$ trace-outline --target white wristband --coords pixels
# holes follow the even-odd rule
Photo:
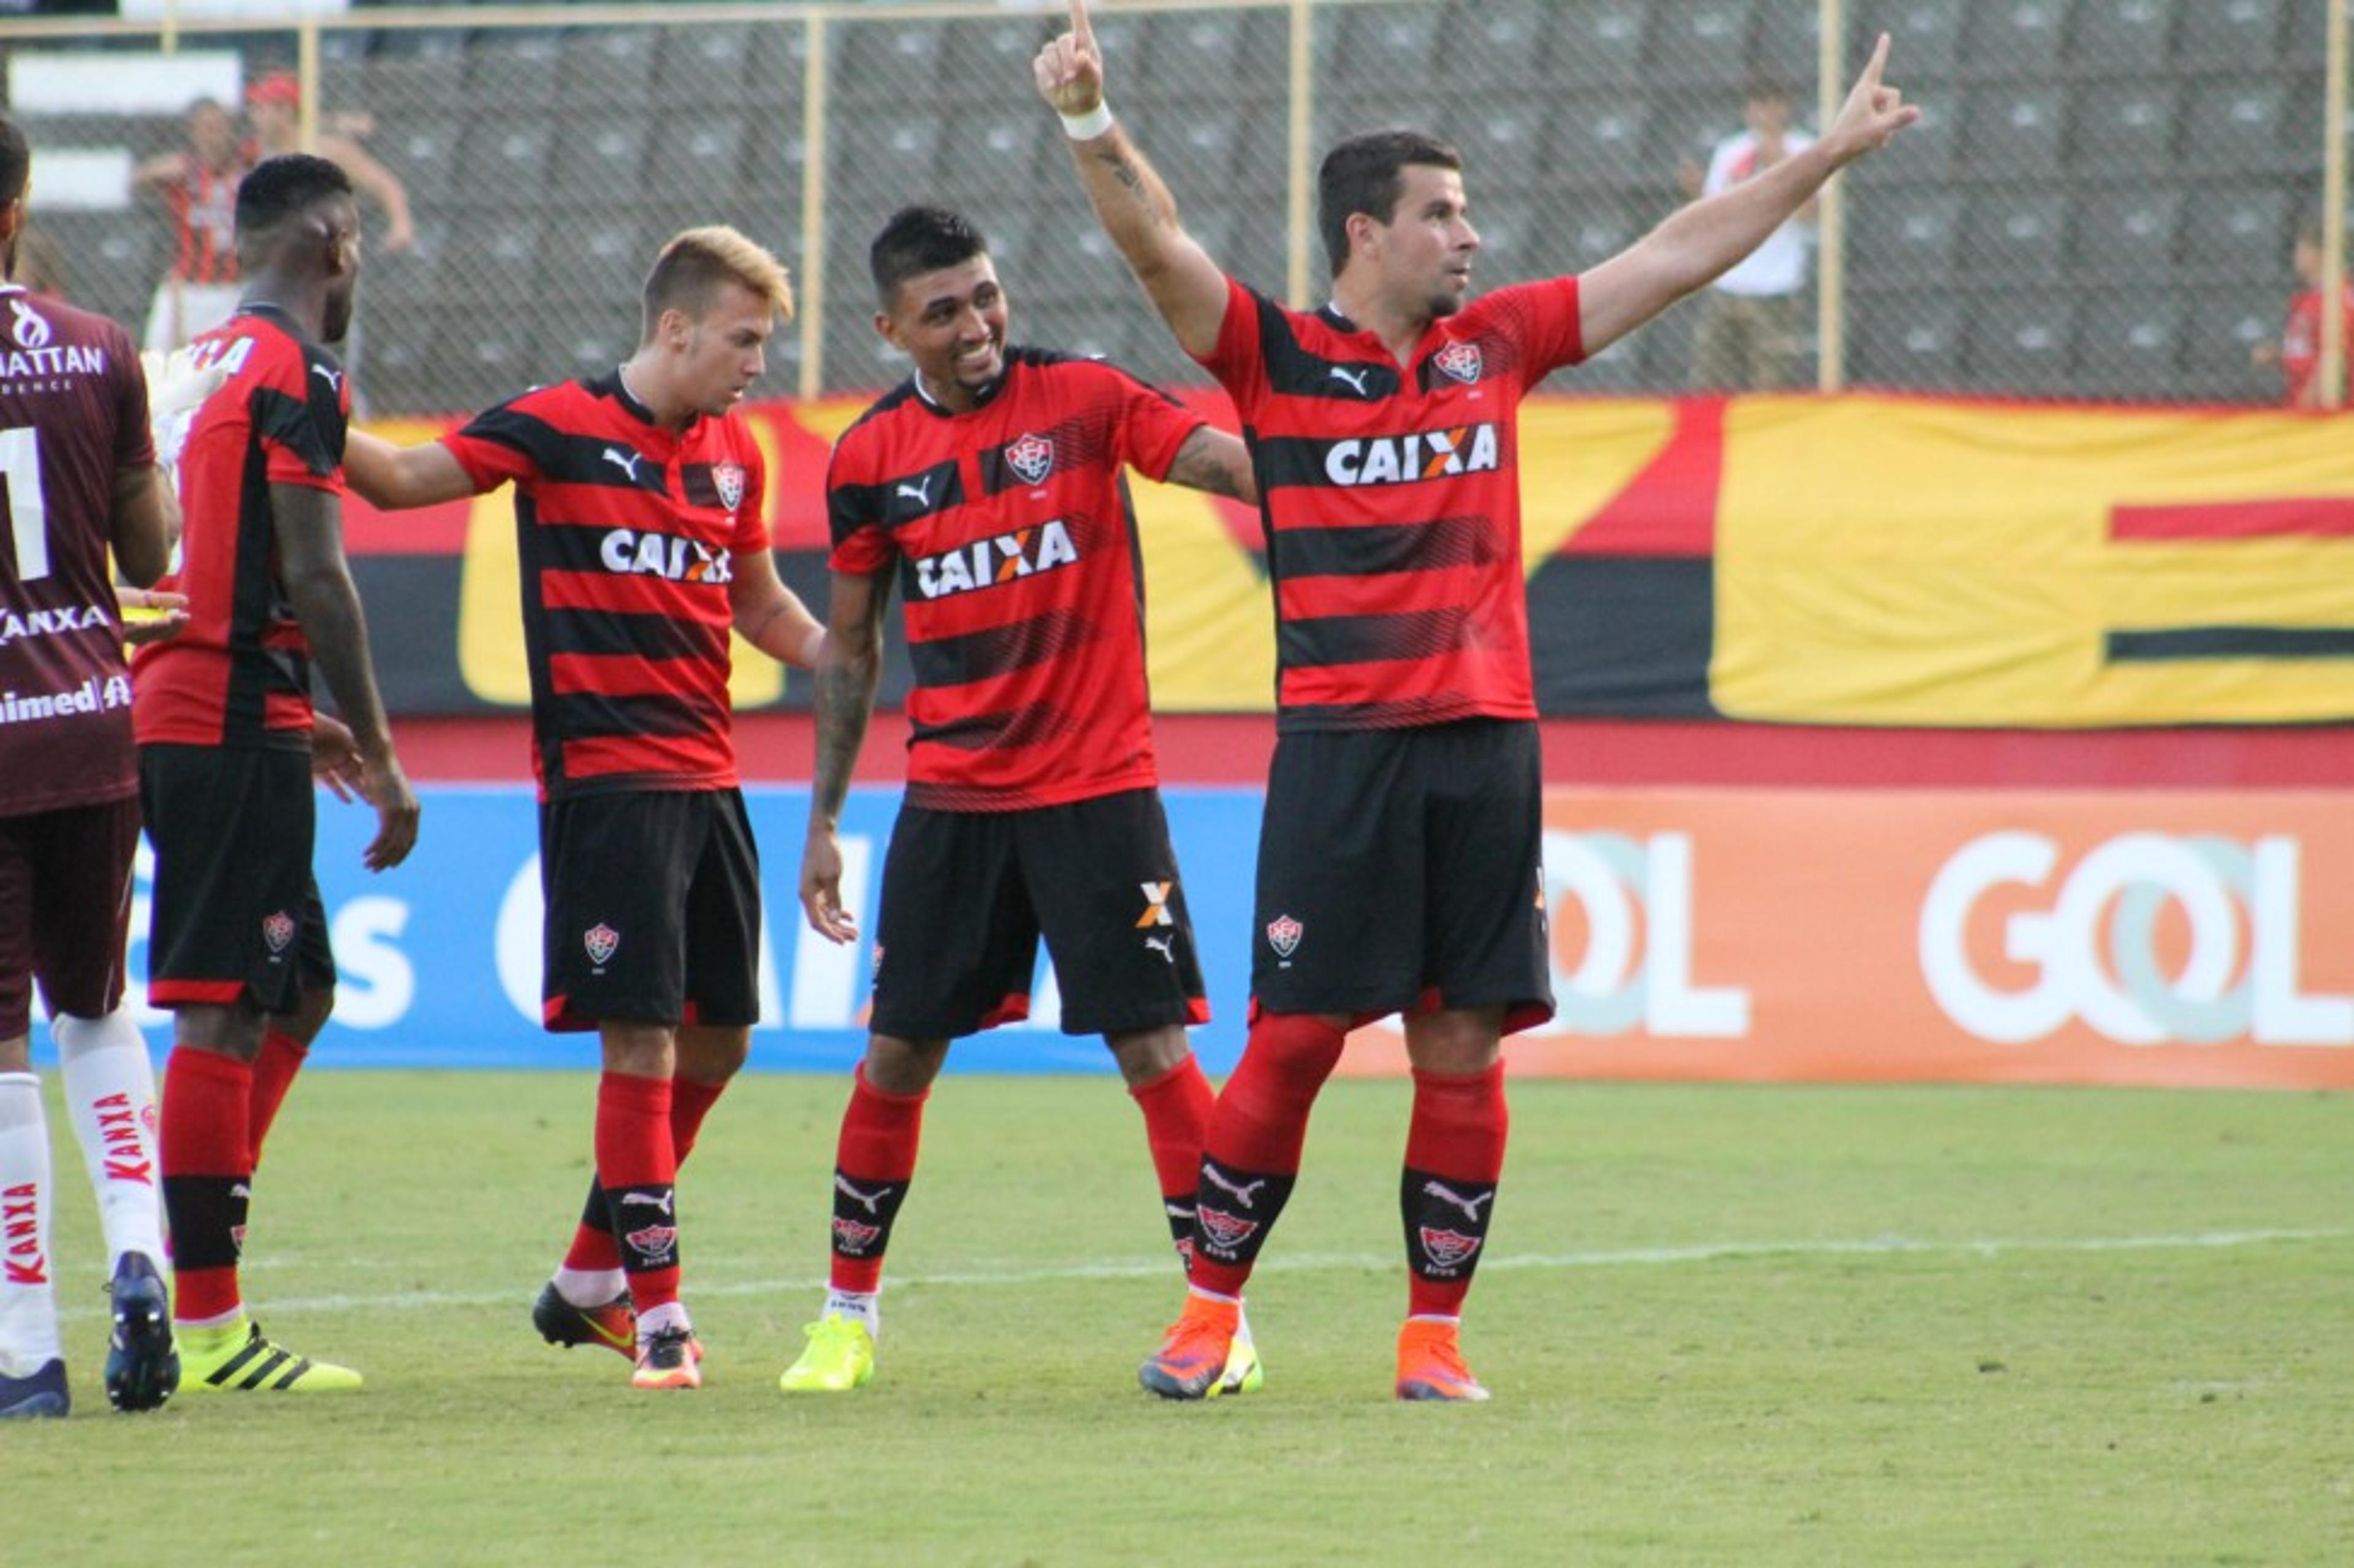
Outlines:
[[[1090,141],[1107,134],[1115,122],[1107,101],[1099,100],[1097,107],[1084,115],[1060,115],[1067,137],[1076,142]]]

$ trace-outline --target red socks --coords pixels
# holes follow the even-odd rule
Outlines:
[[[275,1027],[266,1032],[260,1054],[251,1065],[252,1086],[249,1119],[250,1140],[247,1170],[258,1170],[264,1143],[292,1085],[306,1061],[309,1046]]]
[[[673,1080],[630,1076],[608,1071],[599,1080],[594,1144],[596,1167],[610,1206],[620,1260],[639,1315],[678,1300],[680,1275],[675,1193],[676,1157],[671,1130]]]
[[[839,1135],[832,1203],[831,1287],[845,1294],[871,1294],[878,1288],[890,1229],[917,1164],[926,1093],[891,1096],[869,1084],[862,1065],[856,1073]]]
[[[588,1201],[563,1265],[566,1268],[586,1272],[611,1271],[621,1267],[620,1250],[614,1235],[610,1207],[601,1180],[593,1177]],[[675,1076],[671,1081],[671,1138],[674,1168],[683,1164],[697,1140],[704,1120],[726,1086],[725,1083],[710,1084]]]
[[[1415,1097],[1401,1186],[1401,1205],[1410,1271],[1409,1316],[1458,1316],[1488,1234],[1509,1130],[1501,1061],[1483,1072],[1464,1076],[1414,1072]]]
[[[1240,1296],[1256,1257],[1296,1181],[1310,1109],[1316,1097],[1341,1058],[1346,1033],[1313,1015],[1260,1014],[1252,1023],[1243,1057],[1214,1103],[1199,1175],[1193,1284],[1225,1296]]]
[[[1190,1273],[1195,1217],[1194,1191],[1199,1180],[1200,1160],[1215,1097],[1195,1057],[1189,1052],[1182,1062],[1160,1076],[1129,1091],[1143,1114],[1150,1155],[1177,1252]]]
[[[205,1322],[227,1318],[241,1306],[238,1266],[248,1212],[251,1175],[249,1118],[255,1075],[249,1065],[217,1053],[179,1045],[168,1056],[160,1107],[160,1161],[173,1249],[175,1319],[185,1322]]]

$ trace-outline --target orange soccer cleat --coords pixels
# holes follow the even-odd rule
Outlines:
[[[1410,1318],[1402,1327],[1398,1340],[1395,1397],[1408,1401],[1479,1402],[1491,1397],[1469,1370],[1459,1351],[1458,1320]]]

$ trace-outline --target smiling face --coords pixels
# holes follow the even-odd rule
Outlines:
[[[1010,308],[990,257],[982,252],[951,266],[907,278],[895,290],[890,309],[875,318],[879,334],[911,358],[926,391],[946,407],[960,411],[971,408],[1002,373]]]
[[[1378,293],[1405,314],[1437,319],[1460,311],[1469,292],[1472,259],[1481,242],[1468,217],[1468,205],[1459,171],[1411,164],[1401,172],[1401,195],[1386,224],[1362,214],[1352,220],[1358,260],[1373,267]]]
[[[716,283],[709,306],[697,316],[676,307],[663,313],[657,334],[664,381],[677,402],[701,415],[717,417],[733,409],[765,370],[765,346],[775,329],[777,311],[769,297],[731,278]]]

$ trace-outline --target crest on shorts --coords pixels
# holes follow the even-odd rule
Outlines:
[[[1483,357],[1480,350],[1475,344],[1458,341],[1449,344],[1434,355],[1433,362],[1439,370],[1458,382],[1467,385],[1476,384],[1481,377],[1483,371]]]
[[[297,932],[296,923],[289,914],[281,910],[266,916],[261,922],[261,929],[266,943],[272,955],[282,955],[293,942]]]
[[[1266,933],[1269,944],[1278,956],[1287,959],[1292,955],[1299,944],[1304,934],[1304,927],[1299,921],[1287,915],[1278,916],[1266,927]]]
[[[1032,433],[1026,433],[1006,447],[1004,454],[1008,466],[1027,483],[1034,485],[1043,482],[1053,470],[1055,456],[1054,444],[1050,439]]]
[[[1451,1270],[1461,1265],[1479,1250],[1481,1245],[1481,1237],[1450,1230],[1424,1226],[1418,1228],[1418,1237],[1424,1252],[1435,1268]]]
[[[583,933],[584,948],[594,964],[601,965],[610,960],[618,949],[620,938],[620,933],[607,925],[600,923]]]
[[[723,507],[732,514],[739,507],[744,497],[747,475],[745,466],[733,462],[721,462],[711,465],[711,476],[716,491]]]

